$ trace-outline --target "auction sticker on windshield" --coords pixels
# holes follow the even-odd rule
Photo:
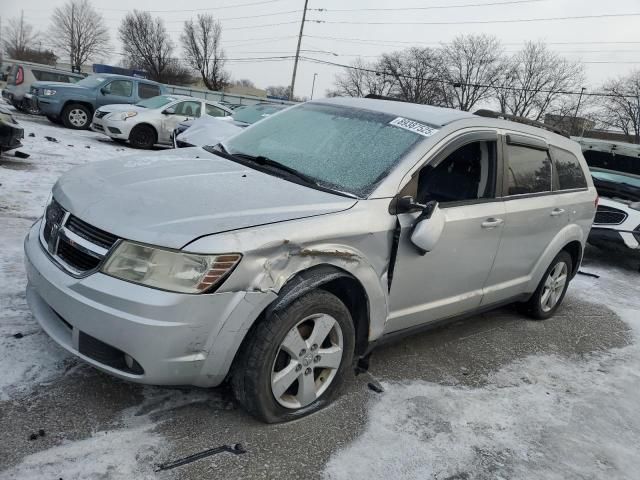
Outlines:
[[[401,117],[397,117],[388,124],[411,131],[419,134],[426,137],[429,137],[436,133],[437,129],[421,123]]]

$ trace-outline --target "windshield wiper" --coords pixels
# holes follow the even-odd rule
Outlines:
[[[249,164],[253,164],[259,167],[265,167],[270,171],[278,170],[285,173],[290,177],[294,177],[306,185],[316,189],[351,198],[358,198],[356,195],[320,185],[315,179],[281,163],[261,155],[256,156],[248,154],[235,152],[232,154],[224,144],[221,142],[213,146],[205,146],[204,149],[210,152],[245,165]],[[262,170],[262,168],[257,169]]]

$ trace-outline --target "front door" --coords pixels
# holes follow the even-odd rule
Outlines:
[[[112,104],[123,104],[134,103],[133,94],[133,82],[129,80],[113,80],[100,88],[97,94],[96,102],[98,107],[100,106]]]
[[[180,122],[196,119],[201,116],[202,103],[196,100],[190,101],[183,101],[173,105],[173,113],[163,113],[163,118],[161,124],[162,127],[159,133],[159,139],[160,143],[171,143],[171,134]]]
[[[505,206],[495,195],[501,179],[499,151],[496,132],[469,133],[457,139],[438,156],[421,169],[408,186],[411,194],[416,196],[419,203],[437,200],[446,220],[443,232],[435,248],[423,255],[410,241],[412,227],[419,213],[402,213],[397,216],[401,228],[397,254],[389,296],[389,316],[385,332],[396,331],[454,316],[478,307],[482,301],[483,288],[492,268],[504,229]],[[401,195],[408,193],[406,186]],[[412,182],[416,185],[412,193]]]

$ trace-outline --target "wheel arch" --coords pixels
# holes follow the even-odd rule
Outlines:
[[[284,308],[298,298],[315,289],[321,289],[332,293],[344,303],[351,315],[356,333],[356,355],[364,353],[368,345],[370,321],[370,311],[369,300],[366,290],[359,280],[350,273],[333,265],[318,265],[297,273],[280,289],[277,299],[266,308],[263,317]]]
[[[93,105],[89,102],[80,100],[67,100],[64,104],[60,112],[61,116],[62,115],[66,108],[72,105],[81,105],[88,108],[91,116],[92,115],[93,115],[95,109]]]
[[[564,246],[563,250],[568,252],[572,259],[572,267],[571,278],[573,278],[577,273],[582,260],[583,248],[582,244],[578,240],[573,240]]]

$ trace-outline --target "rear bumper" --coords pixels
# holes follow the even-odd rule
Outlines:
[[[187,295],[162,291],[132,284],[97,272],[83,278],[73,278],[55,265],[41,246],[38,233],[40,222],[36,222],[25,239],[25,265],[28,278],[27,301],[35,317],[46,333],[62,347],[94,366],[119,378],[146,384],[215,386],[225,379],[237,350],[251,324],[273,299],[269,294],[257,292],[233,292],[203,295]],[[125,354],[137,362],[138,368],[127,365]]]

